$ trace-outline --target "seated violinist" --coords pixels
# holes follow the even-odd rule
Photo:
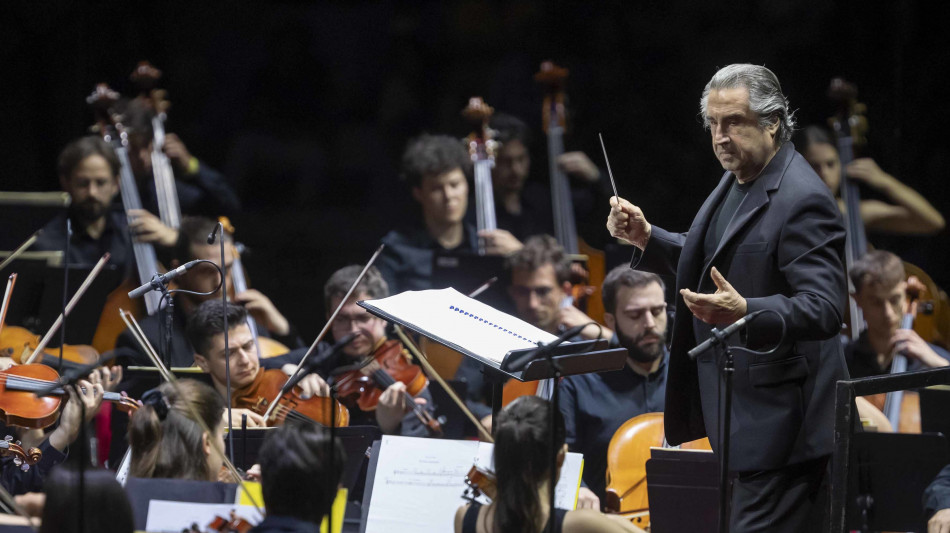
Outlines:
[[[227,304],[228,344],[229,355],[225,350],[224,320],[225,316],[224,304],[219,300],[210,300],[201,304],[189,320],[186,331],[188,339],[195,348],[194,364],[210,375],[214,388],[224,400],[227,396],[228,367],[230,367],[230,380],[232,396],[235,400],[231,407],[238,407],[238,399],[245,396],[244,392],[251,390],[264,379],[265,369],[258,358],[253,338],[246,321],[247,311],[243,307],[233,304]],[[298,385],[302,390],[300,395],[304,400],[316,395],[325,397],[329,395],[328,386],[318,374],[308,374]],[[266,425],[262,415],[246,408],[232,409],[232,425],[241,427],[242,416],[247,416],[247,427],[262,427]],[[291,374],[294,368],[289,368],[286,374]]]
[[[70,220],[72,227],[68,263],[93,266],[105,252],[111,253],[109,263],[131,274],[134,263],[132,237],[141,242],[151,243],[168,248],[173,247],[178,237],[177,231],[163,225],[156,216],[144,210],[123,212],[121,204],[116,201],[119,191],[119,179],[120,163],[111,145],[98,136],[86,136],[72,141],[61,152],[58,162],[58,174],[62,189],[69,194],[71,201],[67,211],[55,217],[46,225],[32,249],[39,251],[64,251],[66,240],[66,218]]]
[[[267,516],[251,533],[268,533],[318,531],[322,521],[329,514],[339,486],[345,460],[343,450],[338,441],[330,443],[327,433],[314,426],[301,426],[288,424],[269,432],[260,452],[261,485]]]
[[[166,383],[145,393],[142,397],[142,406],[131,416],[128,431],[128,438],[131,449],[130,476],[142,478],[166,478],[208,481],[217,481],[224,461],[223,448],[226,425],[224,420],[225,404],[221,396],[211,387],[195,380],[181,379],[176,384]]]
[[[556,454],[558,472],[563,464],[567,451],[563,420],[559,411],[555,410],[554,442],[558,444],[552,450],[551,404],[537,396],[525,396],[515,400],[500,413],[496,424],[493,461],[497,495],[490,505],[483,506],[477,502],[460,506],[455,517],[455,533],[505,532],[514,531],[538,533],[545,531],[549,520],[555,520],[554,530],[566,533],[585,532],[635,532],[642,531],[627,520],[588,509],[568,510],[556,509],[551,513],[550,504],[552,454]]]
[[[446,135],[425,135],[411,139],[403,155],[402,166],[403,178],[409,185],[413,198],[421,207],[421,219],[410,226],[391,231],[381,240],[386,246],[376,264],[394,295],[407,290],[422,290],[432,288],[432,266],[434,254],[437,250],[477,253],[479,244],[475,226],[465,221],[469,196],[469,187],[466,175],[471,166],[471,160],[460,140]],[[522,244],[506,230],[497,230],[482,235],[489,254],[504,255],[519,249]]]
[[[335,341],[355,332],[360,334],[347,344],[337,356],[329,356],[330,342],[321,342],[314,357],[315,371],[333,382],[341,377],[337,375],[340,369],[357,364],[372,356],[388,342],[398,342],[387,339],[385,321],[371,314],[356,303],[361,300],[377,299],[389,296],[387,284],[375,267],[370,267],[351,297],[342,307],[331,327],[330,332]],[[378,425],[383,433],[422,437],[428,434],[427,428],[413,412],[405,393],[408,387],[398,380],[383,391],[375,409],[365,412],[354,402],[343,399],[350,411],[350,425]],[[352,265],[340,269],[333,274],[324,286],[324,300],[328,318],[341,303],[343,298],[356,280],[363,267],[358,265]],[[416,395],[414,401],[432,414],[432,398],[427,386]],[[297,351],[281,357],[297,363],[303,352]]]
[[[56,428],[38,446],[42,454],[40,461],[25,471],[15,464],[14,457],[5,455],[0,460],[0,484],[13,495],[42,490],[44,481],[53,467],[63,462],[67,456],[67,448],[78,438],[83,421],[83,413],[85,413],[85,423],[91,421],[97,412],[102,401],[104,389],[102,379],[98,370],[92,372],[87,378],[78,382],[79,388],[69,387],[69,400],[64,402]],[[13,435],[15,428],[0,422],[0,439],[8,435]],[[30,444],[24,443],[24,448],[28,448]]]
[[[851,378],[859,378],[880,375],[889,373],[894,356],[899,353],[908,358],[907,371],[913,371],[950,365],[950,353],[925,341],[912,329],[900,329],[901,321],[908,308],[907,283],[902,261],[895,254],[881,250],[873,250],[854,263],[850,275],[855,290],[854,297],[863,314],[867,327],[856,341],[847,343],[844,350]]]

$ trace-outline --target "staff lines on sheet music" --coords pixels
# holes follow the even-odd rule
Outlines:
[[[439,468],[410,467],[406,468],[397,468],[393,470],[393,475],[410,475],[433,476],[463,476],[469,471],[465,468],[459,467],[446,466]]]

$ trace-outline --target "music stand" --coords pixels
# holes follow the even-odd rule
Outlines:
[[[950,386],[942,385],[934,385],[919,390],[919,396],[921,423],[921,432],[926,433],[942,433],[945,437],[950,436],[950,419],[947,415],[950,411]]]
[[[848,530],[871,531],[927,531],[927,526],[922,503],[922,493],[950,459],[947,442],[943,435],[934,434],[855,433],[852,437],[851,466],[848,482],[848,497],[846,511],[846,522]]]
[[[651,448],[651,459],[646,461],[647,487],[650,510],[650,528],[653,533],[676,533],[686,531],[698,533],[715,533],[717,529],[719,509],[719,464],[715,455],[708,451]],[[682,512],[685,507],[690,512]]]

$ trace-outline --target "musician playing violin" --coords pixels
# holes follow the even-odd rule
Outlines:
[[[112,146],[99,137],[87,136],[74,140],[63,149],[58,159],[58,174],[62,189],[70,195],[71,202],[67,212],[57,216],[47,223],[32,249],[40,251],[58,251],[64,249],[66,238],[65,219],[69,218],[72,224],[73,237],[70,242],[69,257],[65,260],[72,264],[94,265],[105,252],[111,253],[109,263],[131,274],[133,265],[132,236],[141,242],[147,242],[168,248],[174,245],[178,237],[177,232],[165,226],[152,214],[141,209],[125,214],[116,198],[119,193],[119,174],[120,164]]]
[[[240,199],[226,178],[219,172],[192,155],[185,143],[175,133],[169,133],[165,136],[163,149],[171,164],[175,179],[179,202],[182,214],[212,217],[223,216],[233,216],[240,212]],[[153,146],[152,112],[144,102],[134,99],[129,102],[124,114],[123,121],[129,131],[129,158],[131,167],[139,186],[145,208],[154,213],[159,212],[155,181],[153,177],[151,153]]]
[[[440,250],[478,253],[478,239],[475,226],[464,219],[468,210],[469,186],[466,175],[471,166],[470,157],[460,140],[446,135],[422,135],[409,142],[402,159],[402,176],[409,186],[413,198],[421,207],[421,221],[389,232],[382,240],[386,247],[376,264],[392,293],[397,294],[406,290],[422,290],[432,288],[432,265],[434,252]],[[505,230],[497,230],[485,235],[489,254],[504,255],[520,248],[521,243]]]
[[[913,371],[950,365],[950,352],[925,341],[912,329],[900,329],[901,319],[907,311],[908,300],[904,266],[901,260],[895,254],[881,250],[873,250],[855,263],[850,272],[855,291],[854,297],[864,316],[867,326],[856,342],[846,342],[844,349],[851,378],[858,378],[887,374],[896,353],[902,353],[908,360],[907,371]]]
[[[197,366],[210,375],[214,387],[223,398],[227,398],[228,365],[230,369],[230,380],[233,398],[239,397],[241,389],[249,388],[256,380],[261,380],[265,370],[258,359],[253,337],[247,323],[247,310],[239,305],[227,303],[228,347],[229,353],[225,353],[224,322],[224,304],[218,299],[206,301],[199,306],[189,319],[186,331],[187,337],[195,350],[194,361]],[[302,389],[301,398],[306,399],[314,395],[329,396],[329,389],[325,381],[317,374],[309,374],[297,385]],[[246,414],[248,427],[262,427],[266,425],[261,415],[246,409],[232,409],[232,425],[240,427],[242,416]]]
[[[624,265],[615,268],[607,275],[602,289],[606,311],[604,317],[608,327],[614,330],[611,345],[626,348],[629,353],[625,367],[620,371],[569,376],[562,380],[558,405],[565,421],[566,441],[571,451],[582,453],[585,458],[583,483],[577,504],[597,509],[605,496],[605,478],[608,445],[615,432],[630,418],[646,413],[663,411],[665,405],[666,373],[669,354],[665,343],[668,319],[664,285],[660,277],[655,274],[635,271]]]
[[[324,377],[334,375],[340,368],[352,366],[372,356],[387,340],[385,321],[371,314],[356,303],[361,300],[389,297],[388,285],[376,267],[370,267],[350,298],[342,307],[331,327],[332,338],[338,340],[354,332],[361,333],[344,347],[341,353],[334,357],[326,356],[331,344],[323,341],[318,347],[315,363],[317,372]],[[350,425],[378,425],[383,433],[407,436],[427,436],[427,429],[414,414],[405,393],[407,387],[403,382],[397,381],[384,390],[374,411],[363,411],[355,404],[350,407]],[[351,265],[337,270],[324,285],[325,308],[329,311],[337,308],[363,268],[358,265]],[[428,386],[415,396],[415,401],[431,412],[433,403]],[[287,356],[293,358],[293,352]]]

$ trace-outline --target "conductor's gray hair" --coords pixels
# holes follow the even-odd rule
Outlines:
[[[704,127],[709,128],[707,109],[708,96],[712,90],[743,88],[748,89],[750,109],[758,115],[760,128],[775,124],[778,120],[778,129],[776,135],[776,146],[780,146],[791,139],[795,125],[794,112],[789,110],[788,100],[782,92],[779,80],[773,72],[763,66],[748,64],[732,64],[721,69],[714,75],[704,88],[700,104]]]

